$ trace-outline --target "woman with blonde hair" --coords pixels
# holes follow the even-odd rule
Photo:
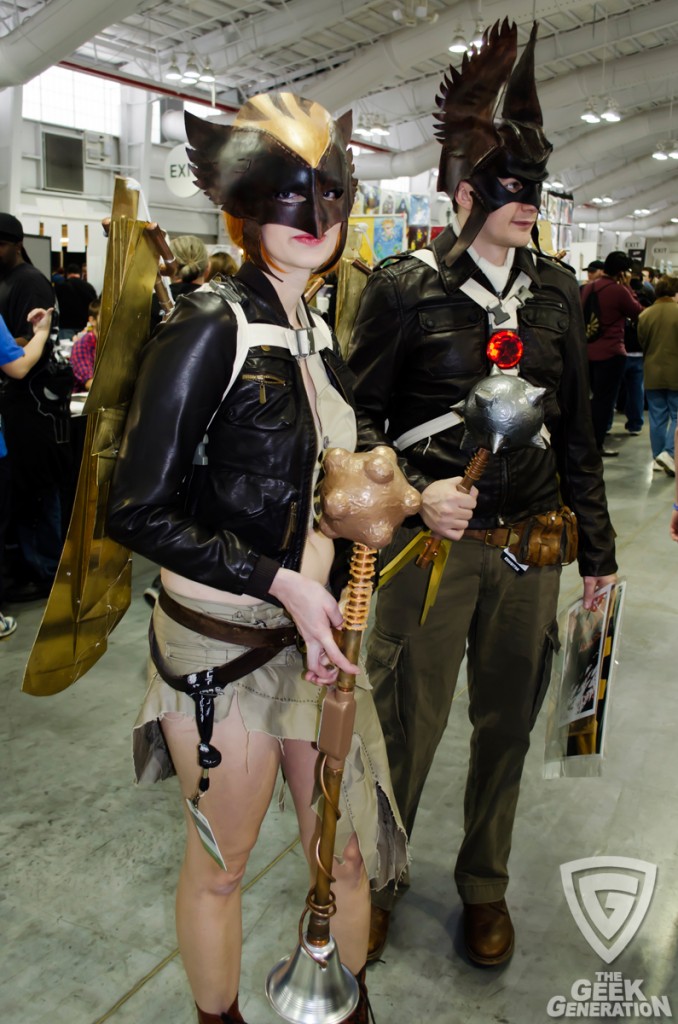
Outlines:
[[[208,262],[208,256],[206,246],[196,235],[182,235],[170,240],[170,247],[176,260],[171,286],[172,296],[176,299],[181,295],[195,291],[205,280],[205,274]]]
[[[241,881],[282,767],[294,801],[302,843],[313,877],[319,825],[315,776],[317,727],[323,687],[335,681],[338,669],[358,674],[332,636],[343,616],[327,584],[334,546],[314,525],[314,497],[323,450],[334,445],[354,451],[359,437],[348,375],[330,330],[302,299],[311,273],[331,269],[343,248],[355,187],[349,150],[351,114],[335,122],[321,106],[284,92],[249,99],[229,127],[186,116],[190,158],[197,181],[226,212],[229,232],[246,256],[236,275],[186,295],[147,346],[114,476],[109,511],[109,535],[162,565],[162,590],[152,618],[151,652],[155,670],[135,728],[136,777],[152,782],[176,769],[184,798],[188,842],[177,895],[178,941],[202,1024],[242,1022],[238,1002],[241,950]],[[399,878],[406,860],[404,835],[392,795],[384,743],[370,691],[358,677],[356,722],[345,770],[333,873],[337,912],[331,928],[342,961],[358,980],[360,1003],[345,1021],[367,1024],[365,969],[369,924],[369,880],[379,887]],[[197,802],[220,852],[220,864],[203,847],[195,818]],[[305,663],[294,638],[296,633],[305,645]]]

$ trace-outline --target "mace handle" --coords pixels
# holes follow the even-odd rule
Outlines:
[[[485,448],[479,448],[467,465],[462,480],[457,487],[466,493],[470,493],[472,486],[479,481],[487,466],[491,452]],[[423,550],[416,560],[416,565],[421,568],[427,569],[435,559],[440,548],[442,538],[432,534],[427,540]]]

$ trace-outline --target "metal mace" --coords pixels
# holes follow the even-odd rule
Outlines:
[[[466,429],[462,442],[462,448],[476,447],[476,451],[468,464],[458,488],[468,494],[473,485],[479,481],[488,465],[490,456],[502,450],[513,449],[525,446],[547,447],[540,433],[543,422],[543,399],[546,389],[530,385],[524,378],[496,371],[472,388],[463,404],[463,416]],[[415,563],[420,568],[428,568],[436,558],[443,539],[431,534]]]

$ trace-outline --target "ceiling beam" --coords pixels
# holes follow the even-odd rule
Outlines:
[[[144,0],[116,0],[115,5],[108,0],[51,0],[7,35],[0,38],[0,88],[23,84],[61,60],[71,55],[75,50],[109,25],[134,13],[143,5]]]

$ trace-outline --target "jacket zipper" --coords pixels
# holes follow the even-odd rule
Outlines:
[[[298,513],[298,502],[294,499],[290,504],[287,523],[282,542],[282,550],[287,550],[290,544],[296,529]]]
[[[255,382],[259,384],[259,403],[263,405],[266,401],[266,386],[271,387],[284,388],[288,385],[286,380],[276,375],[265,373],[259,374],[242,374],[242,380]]]

